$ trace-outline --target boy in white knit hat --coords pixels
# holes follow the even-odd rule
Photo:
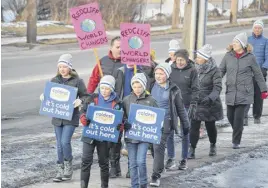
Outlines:
[[[173,39],[169,42],[169,48],[168,52],[169,58],[164,61],[170,65],[175,61],[175,57],[174,55],[176,51],[180,49],[179,42],[177,40]]]
[[[256,20],[253,25],[252,32],[253,30],[252,35],[248,37],[248,43],[252,45],[253,47],[253,54],[255,55],[256,59],[257,62],[261,69],[263,77],[264,77],[265,81],[266,81],[268,65],[268,40],[267,38],[263,36],[263,32],[264,24],[261,20]],[[261,98],[261,94],[260,89],[258,85],[254,79],[254,91],[255,95],[254,96],[253,111],[254,123],[257,124],[261,123],[260,119],[262,115],[263,105],[263,101]],[[248,105],[246,109],[245,116],[244,125],[247,126],[248,124],[248,110],[249,112],[250,105]]]

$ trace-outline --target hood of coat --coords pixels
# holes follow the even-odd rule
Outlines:
[[[251,53],[253,53],[253,48],[251,44],[248,44],[246,50],[246,52]],[[235,51],[233,49],[233,45],[231,44],[226,48],[228,52],[230,52]]]

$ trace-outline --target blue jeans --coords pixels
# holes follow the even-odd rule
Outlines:
[[[173,159],[175,158],[175,154],[174,137],[174,133],[175,133],[173,129],[167,139],[167,149],[168,157],[169,159]],[[181,135],[182,141],[182,159],[187,159],[188,154],[189,142],[189,133],[188,135],[184,135],[183,132],[182,126],[180,126]],[[188,112],[188,108],[185,108],[187,112]]]
[[[73,156],[72,157],[71,139],[73,134],[76,127],[72,125],[64,125],[60,126],[54,126],[56,137],[57,147],[57,151],[58,159],[57,163],[62,164],[64,161],[65,160],[69,161],[72,160]]]
[[[131,181],[131,188],[139,188],[141,184],[142,185],[147,185],[148,183],[147,176],[146,157],[149,144],[150,143],[146,143],[142,142],[140,143],[127,143],[128,154],[129,160],[129,165]]]

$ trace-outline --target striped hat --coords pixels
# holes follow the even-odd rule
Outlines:
[[[211,57],[212,51],[212,46],[210,44],[206,44],[198,50],[197,51],[197,56],[203,57],[202,58],[207,60]]]
[[[146,75],[145,77],[144,73],[137,73],[132,77],[131,82],[131,86],[132,86],[134,82],[138,82],[142,85],[144,90],[146,90],[147,80]]]
[[[68,68],[72,69],[72,55],[70,54],[64,54],[62,55],[61,55],[58,61],[58,67],[60,65],[64,65],[70,67]]]
[[[264,24],[262,20],[256,20],[253,25],[253,29],[255,26],[260,26],[260,27],[264,28]]]
[[[156,71],[158,69],[162,69],[165,73],[168,79],[172,71],[171,66],[167,63],[161,63],[157,65],[154,71]]]
[[[113,76],[109,75],[106,75],[102,77],[100,81],[100,88],[102,85],[110,88],[112,92],[114,91],[115,87],[115,78]]]

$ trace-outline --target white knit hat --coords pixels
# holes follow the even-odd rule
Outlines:
[[[197,55],[203,58],[204,59],[208,60],[211,56],[212,52],[212,46],[210,44],[206,44],[198,50],[197,51]]]
[[[264,28],[264,24],[262,20],[256,20],[253,25],[253,29],[255,26],[259,26],[263,28],[262,29]]]
[[[131,86],[132,86],[134,82],[138,82],[142,85],[144,90],[146,90],[147,80],[146,75],[145,77],[144,73],[137,73],[132,77],[131,82]]]
[[[179,42],[177,40],[173,39],[169,42],[169,48],[168,52],[170,53],[171,52],[175,52],[180,49]]]
[[[157,65],[154,71],[156,71],[158,69],[162,69],[165,73],[168,79],[172,71],[171,66],[167,63],[161,63]]]
[[[103,86],[106,86],[109,87],[113,92],[115,88],[115,78],[113,76],[109,75],[106,75],[102,77],[100,81],[100,88],[103,84]]]
[[[70,54],[64,54],[62,55],[61,55],[58,61],[58,66],[61,65],[65,65],[69,67],[71,70],[72,68],[72,55]]]
[[[237,35],[234,37],[234,40],[238,40],[236,41],[240,42],[241,46],[244,48],[246,48],[248,43],[248,38],[246,33],[241,33]]]

